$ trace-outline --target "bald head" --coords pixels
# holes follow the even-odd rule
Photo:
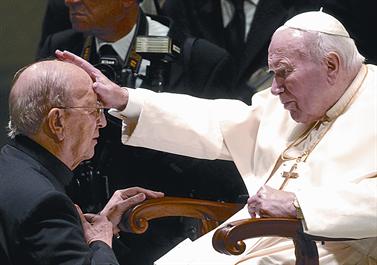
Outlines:
[[[75,90],[74,81],[78,79],[90,82],[90,78],[81,68],[69,63],[58,61],[43,61],[34,64],[24,69],[18,74],[10,92],[9,101],[9,108],[10,118],[9,127],[10,131],[9,135],[13,137],[17,134],[22,134],[30,136],[35,134],[39,129],[44,118],[53,106],[64,106],[67,102],[71,101],[74,96],[83,96]]]

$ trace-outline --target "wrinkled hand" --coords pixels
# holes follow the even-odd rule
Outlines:
[[[68,51],[64,51],[56,50],[55,53],[56,57],[60,60],[74,64],[79,67],[86,71],[93,80],[93,88],[105,108],[115,108],[119,110],[123,110],[126,106],[128,102],[128,93],[127,89],[124,89],[108,79],[103,73],[88,62],[82,58]]]
[[[76,204],[76,208],[79,214],[82,225],[84,231],[84,235],[88,245],[95,241],[102,241],[112,247],[112,239],[113,235],[112,228],[112,223],[104,216],[93,214],[83,214],[80,208]]]
[[[119,224],[123,215],[127,210],[143,201],[147,198],[159,198],[164,196],[163,193],[150,190],[138,187],[134,187],[115,191],[113,195],[100,214],[107,217],[113,225],[113,233],[118,234],[120,230],[119,228]]]
[[[258,215],[261,217],[278,217],[295,218],[297,217],[296,210],[293,204],[295,198],[295,194],[290,192],[283,191],[274,189],[266,185],[264,185],[259,189],[257,193],[249,198],[247,202],[248,204],[248,210],[252,218]]]

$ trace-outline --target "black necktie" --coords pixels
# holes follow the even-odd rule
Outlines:
[[[100,47],[99,52],[100,57],[117,57],[117,54],[113,48],[110,44],[105,44]]]
[[[245,33],[245,23],[244,4],[244,0],[230,0],[233,4],[235,9],[234,14],[232,19],[225,29],[227,42],[227,50],[238,59],[242,55],[244,47]]]

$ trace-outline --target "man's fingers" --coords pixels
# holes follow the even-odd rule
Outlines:
[[[159,198],[164,197],[164,193],[162,192],[153,191],[147,190],[145,193],[147,198]]]
[[[86,219],[81,209],[78,205],[75,204],[75,206],[79,215],[81,222],[83,226],[87,224],[89,224],[89,223]]]
[[[146,198],[145,194],[141,193],[135,195],[117,203],[117,204],[110,208],[107,214],[107,216],[110,220],[115,216],[119,215],[123,215],[123,213],[132,207],[140,203],[146,199]]]
[[[131,197],[130,197],[123,202],[122,201],[121,206],[125,207],[126,206],[126,202],[128,202],[128,206],[127,209],[140,203],[146,199],[146,195],[144,193],[140,193],[135,195]],[[123,209],[127,210],[124,208],[123,208]]]
[[[122,212],[123,212],[136,205],[144,201],[146,198],[145,194],[141,193],[140,193],[126,199],[118,204],[118,210]]]
[[[90,213],[85,213],[87,214],[83,214],[84,218],[90,223],[91,223],[95,222],[99,215]]]
[[[144,193],[145,194],[147,198],[159,198],[164,196],[164,193],[150,190],[139,187],[131,187],[133,188],[129,188],[117,191],[123,199],[125,199],[131,196],[133,196],[140,193]]]

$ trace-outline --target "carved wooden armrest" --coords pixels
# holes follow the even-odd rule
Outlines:
[[[122,219],[121,228],[124,231],[140,234],[145,232],[148,228],[148,221],[151,220],[163,217],[167,217],[178,216],[196,218],[201,220],[201,234],[209,232],[242,208],[243,204],[219,202],[204,200],[187,198],[169,197],[162,197],[164,198],[150,199],[145,201],[126,212]]]
[[[301,220],[285,218],[251,218],[230,222],[217,229],[213,236],[212,241],[213,246],[218,252],[230,255],[241,255],[245,250],[246,246],[243,240],[250,238],[275,236],[291,238],[295,246],[296,265],[318,265],[319,263],[317,247],[315,241],[339,241],[352,240],[348,238],[331,238],[308,235],[303,232]]]
[[[271,236],[288,237],[290,238],[295,237],[298,233],[302,232],[302,228],[300,220],[296,219],[276,218],[251,218],[249,219],[244,219],[231,222],[217,229],[212,240],[213,246],[218,252],[230,255],[241,255],[245,250],[245,243],[242,241],[249,238]]]

